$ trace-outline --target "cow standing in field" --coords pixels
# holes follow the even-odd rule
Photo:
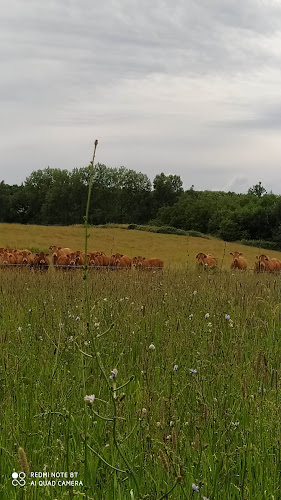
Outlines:
[[[258,261],[255,266],[258,273],[259,272],[280,272],[281,270],[281,262],[279,259],[275,258],[269,259],[269,257],[263,254],[260,255],[255,257],[259,260]]]
[[[132,260],[132,265],[137,269],[144,269],[148,270],[150,269],[154,270],[158,269],[159,270],[163,269],[164,265],[164,261],[158,258],[147,258],[139,256],[138,257],[134,257]]]
[[[13,252],[11,252],[5,251],[6,249],[4,251],[0,256],[0,264],[3,266],[11,267],[15,267],[16,262],[16,258]]]
[[[56,265],[57,263],[58,258],[62,255],[72,254],[70,253],[74,252],[69,248],[63,248],[59,246],[58,246],[53,245],[48,248],[52,251],[52,257],[53,265]]]
[[[129,257],[119,253],[115,253],[117,254],[112,255],[110,259],[110,265],[117,268],[118,269],[127,269],[131,268],[132,264],[132,259]]]
[[[48,257],[50,255],[43,252],[39,252],[41,253],[36,253],[34,256],[33,265],[35,270],[36,269],[42,271],[47,271],[49,267],[50,263]]]
[[[206,254],[201,252],[196,255],[197,262],[199,267],[204,266],[204,268],[211,268],[216,267],[218,263],[218,260],[214,255],[210,254]]]
[[[230,266],[231,270],[237,269],[242,270],[246,270],[247,268],[247,261],[244,256],[242,252],[230,252],[230,255],[232,255],[232,262]]]

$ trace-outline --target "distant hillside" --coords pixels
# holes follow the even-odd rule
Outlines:
[[[215,238],[206,239],[206,238],[155,233],[135,230],[125,230],[121,227],[90,227],[89,232],[90,236],[88,242],[88,250],[101,250],[108,254],[119,252],[131,256],[159,257],[163,259],[166,265],[178,266],[188,264],[192,266],[196,265],[195,255],[199,252],[213,253],[219,260],[219,264],[224,268],[229,268],[231,260],[229,253],[233,251],[242,251],[248,260],[250,268],[254,266],[256,255],[263,252],[273,257],[281,258],[281,252],[265,250],[261,248],[249,247],[234,243],[227,243]],[[12,224],[0,224],[0,247],[25,248],[48,251],[50,245],[58,245],[70,247],[75,250],[84,248],[84,230],[82,226],[44,226]]]

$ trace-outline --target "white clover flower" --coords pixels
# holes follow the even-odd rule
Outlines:
[[[115,367],[111,372],[111,378],[114,379],[116,378],[118,374],[118,371]]]
[[[210,322],[206,325],[210,328],[212,327],[212,323]]]
[[[192,485],[192,490],[196,492],[199,492],[199,486],[194,483]]]
[[[145,305],[142,305],[141,308],[141,310],[144,310],[145,309]]]
[[[125,300],[129,300],[129,297],[125,297]]]
[[[226,314],[225,313],[225,318],[226,320],[230,320],[230,315]]]
[[[189,316],[189,320],[192,320],[193,316],[193,314],[190,314]]]
[[[96,322],[95,324],[94,322],[94,327],[97,328],[99,328],[100,324],[101,323]]]
[[[84,401],[87,403],[93,404],[93,403],[95,399],[95,395],[87,395],[84,397]]]
[[[178,365],[174,365],[173,370],[173,371],[177,371],[178,369]]]
[[[196,374],[197,373],[197,369],[190,369],[190,372],[191,374],[194,373]]]
[[[194,290],[193,293],[193,295],[196,295],[197,294],[197,290]]]
[[[205,317],[207,320],[210,316],[210,314],[208,313],[207,314],[206,312]]]
[[[18,327],[18,331],[21,332],[22,331],[22,327]]]
[[[80,322],[80,317],[78,315],[76,318],[77,323],[79,320]]]
[[[150,344],[148,349],[153,350],[155,350],[155,345],[152,343]]]

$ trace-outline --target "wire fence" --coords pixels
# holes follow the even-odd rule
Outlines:
[[[0,263],[0,268],[15,268],[36,269],[47,269],[51,268],[60,269],[84,269],[84,265],[60,265],[40,264],[36,265],[30,264],[20,264],[4,263]],[[144,266],[145,267],[139,266],[114,266],[90,265],[86,265],[87,270],[97,269],[108,270],[163,270],[163,267],[159,267],[153,266],[154,267]]]

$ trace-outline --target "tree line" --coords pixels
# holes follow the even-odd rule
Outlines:
[[[95,168],[89,219],[89,223],[93,225],[111,223],[166,225],[185,230],[193,230],[216,236],[228,241],[247,240],[264,240],[281,243],[281,197],[267,192],[260,183],[249,189],[247,194],[237,194],[233,192],[211,191],[196,191],[193,186],[184,192],[181,176],[157,174],[152,183],[147,175],[124,167],[116,168],[109,168],[102,164],[97,164]],[[35,171],[20,185],[8,185],[3,180],[0,184],[0,222],[47,225],[70,225],[83,223],[88,190],[90,167],[76,168],[71,171],[48,168]]]

